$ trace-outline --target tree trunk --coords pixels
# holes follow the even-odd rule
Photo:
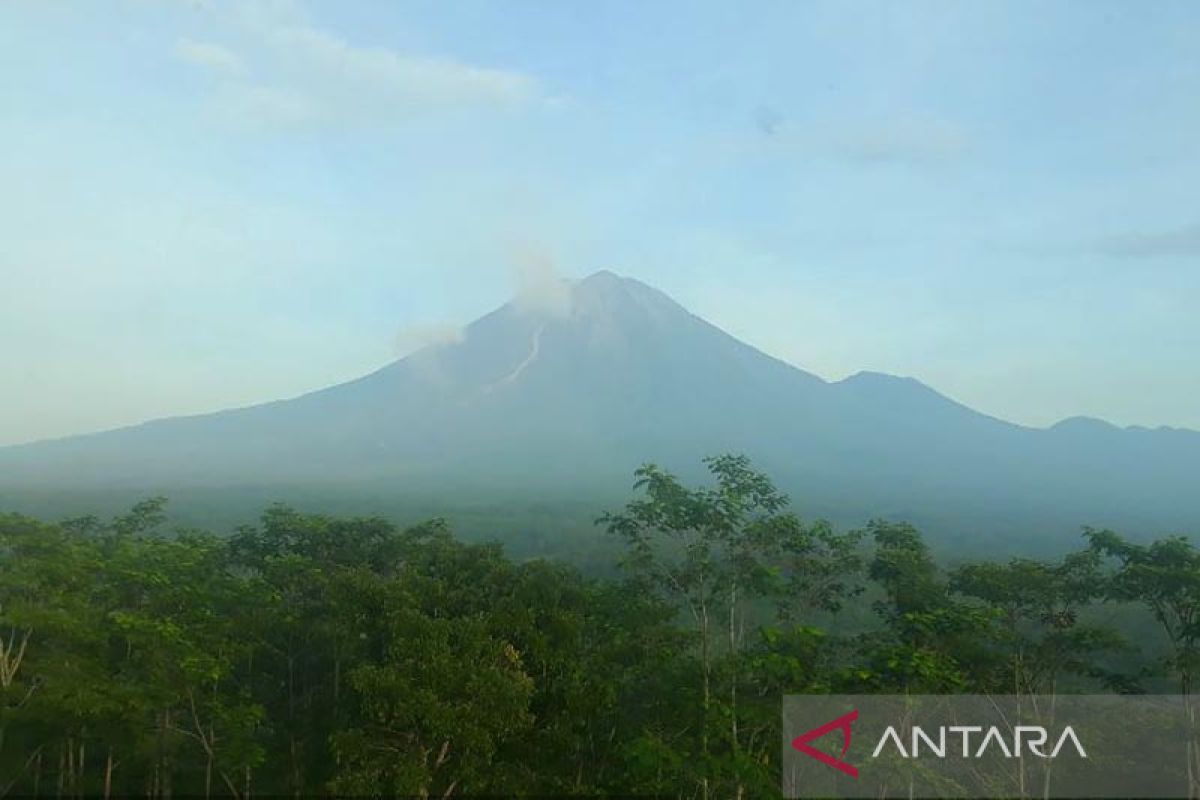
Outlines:
[[[737,700],[738,662],[738,650],[736,638],[735,619],[737,604],[737,587],[735,582],[731,587],[730,595],[729,624],[728,636],[731,661],[731,677],[730,688],[731,748],[736,753],[738,745]]]
[[[292,645],[289,638],[287,662],[288,678],[288,713],[290,770],[292,775],[293,791],[295,797],[299,796],[299,786],[298,775],[300,768],[298,763],[295,733],[296,724],[295,699],[295,661],[292,651]]]
[[[172,796],[172,770],[173,766],[169,752],[164,757],[164,765],[162,781],[162,796],[165,800],[169,800]],[[166,730],[170,728],[170,709],[164,711],[163,721],[164,729],[164,736]]]
[[[59,765],[56,790],[56,799],[61,800],[63,794],[66,766],[66,748],[60,743],[59,754]]]
[[[161,787],[164,757],[164,741],[165,733],[164,712],[160,711],[156,716],[157,728],[155,762],[153,773],[153,786],[152,797],[158,798],[162,796]]]
[[[335,722],[339,719],[340,705],[341,659],[340,651],[335,656],[334,662],[333,685],[333,704],[334,718]]]
[[[736,626],[736,613],[738,606],[737,582],[731,583],[728,633],[731,664],[730,693],[730,745],[736,768],[736,758],[739,748],[738,735],[737,699],[738,673],[738,646]],[[740,800],[744,793],[744,788],[739,779],[735,796]]]
[[[302,781],[296,742],[294,734],[290,734],[289,738],[290,754],[292,770],[293,798],[299,798],[301,795],[301,787]]]
[[[75,753],[74,740],[68,737],[66,745],[67,751],[67,790],[70,796],[75,797],[78,793],[77,781],[76,774]]]
[[[86,756],[85,742],[81,739],[79,746],[77,774],[78,774],[77,794],[77,798],[83,799],[86,787],[85,754]]]
[[[111,796],[112,775],[114,767],[113,761],[112,750],[111,746],[108,747],[104,776],[103,796],[104,800],[108,800]]]
[[[36,763],[40,770],[40,755],[42,751],[42,746],[39,746],[25,761],[19,772],[5,785],[0,788],[0,798],[5,798],[12,789],[24,778],[30,767]],[[37,777],[35,772],[35,791],[37,785],[36,781]]]
[[[1187,761],[1187,772],[1189,787],[1189,797],[1194,798],[1200,797],[1200,789],[1196,766],[1198,758],[1196,737],[1197,733],[1195,711],[1190,697],[1191,675],[1185,666],[1180,673],[1181,696],[1184,704],[1184,710],[1187,727],[1185,753]]]
[[[702,671],[702,709],[703,715],[701,728],[703,765],[704,771],[701,784],[703,800],[708,800],[709,794],[709,781],[708,777],[709,763],[709,724],[711,697],[710,684],[709,623],[707,604],[703,596],[704,588],[702,584],[701,617],[701,649]]]

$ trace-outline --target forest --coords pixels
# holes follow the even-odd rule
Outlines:
[[[903,520],[876,520],[856,531],[801,517],[771,480],[740,455],[707,459],[710,480],[694,486],[651,464],[636,470],[632,499],[596,519],[622,553],[619,571],[596,576],[556,559],[511,558],[498,543],[462,543],[441,519],[404,528],[381,518],[338,518],[274,506],[230,536],[170,526],[164,497],[150,498],[111,520],[88,516],[48,523],[16,514],[0,515],[0,797],[225,797],[341,795],[461,796],[580,795],[730,798],[779,796],[782,698],[785,694],[1003,693],[1008,694],[1190,692],[1200,659],[1200,554],[1184,536],[1145,541],[1103,529],[1083,528],[1078,548],[1060,558],[945,564]]]

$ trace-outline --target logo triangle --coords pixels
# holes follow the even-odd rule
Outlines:
[[[859,777],[857,768],[841,759],[845,757],[851,743],[853,722],[858,719],[858,710],[852,710],[846,714],[796,737],[791,743],[793,748],[836,770],[855,778]],[[835,730],[841,730],[843,737],[843,744],[840,758],[829,755],[813,747],[809,743]]]

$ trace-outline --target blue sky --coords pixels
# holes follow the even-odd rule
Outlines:
[[[913,3],[276,2],[7,0],[0,12],[0,354],[0,444],[287,397],[360,375],[508,300],[522,271],[555,269],[568,278],[608,268],[660,287],[692,310],[769,353],[833,380],[865,368],[913,376],[984,412],[1035,426],[1080,413],[1126,424],[1200,426],[1200,6],[1193,2]]]

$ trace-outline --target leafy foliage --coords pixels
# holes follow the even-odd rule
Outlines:
[[[1200,640],[1200,557],[1182,538],[1135,545],[1108,531],[1087,531],[1087,548],[1053,563],[1026,559],[940,568],[916,528],[882,519],[851,533],[793,514],[787,497],[740,455],[708,459],[711,484],[694,488],[652,464],[637,470],[634,498],[599,520],[624,547],[624,574],[618,579],[594,579],[553,560],[512,561],[496,544],[463,544],[437,519],[406,529],[377,518],[341,519],[275,507],[228,539],[194,531],[166,531],[165,499],[150,499],[108,522],[85,516],[53,525],[14,515],[0,517],[0,796],[51,793],[70,796],[316,794],[451,796],[479,794],[650,794],[693,797],[762,797],[777,794],[781,695],[810,692],[1048,692],[1103,688],[1130,691],[1167,669],[1189,689]],[[1095,613],[1102,604],[1143,604],[1164,629],[1170,657],[1130,662],[1131,647]]]

